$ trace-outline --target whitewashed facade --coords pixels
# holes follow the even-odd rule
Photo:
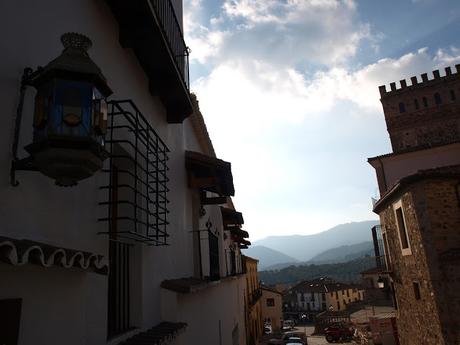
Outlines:
[[[191,170],[186,170],[186,151],[192,151],[210,157],[211,165],[216,160],[201,115],[197,110],[189,117],[196,105],[185,87],[177,101],[169,92],[168,79],[156,79],[155,73],[163,73],[162,67],[152,72],[152,59],[144,59],[152,51],[144,52],[134,40],[144,40],[150,45],[150,29],[160,25],[152,14],[155,4],[170,3],[165,0],[130,2],[94,0],[20,0],[0,2],[0,24],[4,37],[0,42],[0,91],[3,108],[0,125],[0,312],[2,321],[9,320],[8,329],[0,325],[0,343],[5,345],[100,344],[117,344],[127,339],[126,344],[136,344],[138,334],[151,329],[145,336],[154,344],[167,340],[172,344],[245,344],[244,305],[245,278],[242,272],[239,246],[243,240],[226,229],[220,207],[234,208],[229,197],[227,203],[202,205],[203,197],[218,197],[225,193],[204,192],[205,188],[190,185]],[[43,66],[59,55],[63,48],[58,38],[66,32],[78,32],[90,38],[93,44],[88,54],[102,71],[113,94],[108,98],[127,111],[134,104],[150,126],[169,150],[167,165],[168,208],[165,245],[158,246],[153,242],[126,240],[117,235],[101,234],[116,229],[100,219],[107,218],[107,203],[112,197],[100,186],[114,185],[109,173],[99,172],[71,187],[58,187],[52,179],[37,171],[16,170],[14,178],[20,183],[14,187],[10,175],[17,109],[20,102],[20,82],[24,68]],[[20,159],[29,156],[23,147],[32,142],[35,89],[26,87],[17,154]],[[126,249],[123,258],[126,267],[111,267],[109,237]],[[218,271],[210,282],[212,264],[209,251],[209,230],[216,237]],[[129,166],[115,158],[104,161],[104,169],[110,169],[109,162],[133,172],[135,164]],[[134,156],[136,152],[125,143],[119,143],[112,151]],[[173,0],[173,4],[179,27],[182,19],[182,0]],[[111,287],[116,292],[110,303],[109,289],[111,273],[119,286]],[[149,187],[139,187],[145,179],[139,171],[135,185],[140,193]],[[137,221],[140,231],[144,231],[140,219],[117,223],[128,227]],[[144,25],[138,30],[125,30],[133,25],[133,16]],[[120,190],[116,198],[126,197],[129,202],[138,201]],[[150,9],[152,13],[135,17],[136,11]],[[125,131],[120,138],[129,138],[133,131]],[[148,222],[154,222],[157,214],[147,216]],[[139,214],[146,204],[139,200]],[[124,305],[109,305],[122,299]],[[120,206],[117,212],[123,213],[126,206]],[[120,100],[129,100],[133,103],[116,103]]]

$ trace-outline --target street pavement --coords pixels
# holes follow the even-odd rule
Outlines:
[[[293,330],[299,331],[303,331],[307,336],[308,341],[308,345],[328,345],[330,344],[326,341],[324,336],[312,336],[313,330],[314,332],[314,327],[312,326],[298,326]],[[268,340],[274,337],[271,335],[265,335],[263,339],[259,344],[260,345],[266,345],[268,344]],[[349,342],[347,343],[342,343],[345,344],[357,344],[353,342]]]

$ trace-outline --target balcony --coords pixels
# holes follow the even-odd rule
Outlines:
[[[184,41],[181,28],[170,0],[142,0],[136,1],[114,0],[106,0],[113,14],[119,25],[119,42],[125,48],[131,48],[149,79],[149,87],[152,94],[160,97],[167,110],[167,122],[172,123],[180,123],[192,113],[192,104],[189,89],[189,82],[188,49]]]

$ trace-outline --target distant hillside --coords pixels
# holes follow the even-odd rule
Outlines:
[[[245,250],[243,250],[243,254],[254,258],[259,260],[258,270],[262,270],[270,266],[281,263],[289,263],[291,264],[299,262],[294,258],[280,252],[263,246],[256,245],[252,246]]]
[[[304,280],[308,280],[327,276],[342,282],[361,282],[360,272],[370,268],[375,267],[375,259],[371,257],[364,257],[343,263],[329,264],[315,264],[295,266],[291,266],[278,270],[263,271],[259,272],[259,277],[262,282],[267,285],[284,284],[294,284]]]
[[[309,263],[337,263],[350,261],[368,255],[374,255],[374,249],[372,240],[360,243],[351,245],[346,245],[330,249],[323,252],[309,260]]]
[[[348,245],[352,245],[368,241],[372,241],[371,232],[371,227],[379,223],[377,221],[365,221],[361,222],[355,222],[338,225],[330,229],[320,233],[312,235],[271,236],[254,242],[254,246],[264,246],[282,253],[287,253],[298,261],[306,262],[325,251],[330,249]],[[279,261],[272,264],[284,263]]]

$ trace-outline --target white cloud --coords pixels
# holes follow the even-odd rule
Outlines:
[[[379,100],[378,86],[459,62],[460,56],[458,49],[440,50],[433,54],[424,48],[395,59],[383,59],[355,71],[340,67],[317,73],[309,79],[292,68],[279,66],[256,60],[246,61],[238,60],[222,63],[214,68],[210,74],[193,83],[192,88],[197,95],[219,157],[232,162],[236,192],[235,202],[237,207],[242,207],[253,235],[259,238],[268,233],[276,233],[284,219],[290,219],[284,223],[292,225],[304,217],[304,223],[312,224],[308,231],[314,232],[324,229],[335,222],[371,218],[371,206],[358,199],[353,199],[351,189],[360,195],[372,196],[374,185],[359,188],[359,181],[351,182],[356,175],[355,167],[362,166],[368,182],[374,180],[372,173],[366,166],[365,146],[361,150],[351,148],[352,142],[362,142],[358,145],[368,145],[378,134],[383,143],[386,139],[386,132]],[[344,205],[341,211],[334,209],[334,217],[323,219],[325,211],[332,207],[331,203],[342,198]],[[289,138],[295,128],[305,128],[305,138]],[[304,140],[310,144],[293,151],[302,142],[289,145],[290,140]],[[264,212],[277,215],[268,221],[262,216]],[[334,193],[330,200],[322,199],[318,195]],[[340,156],[329,147],[340,145]],[[366,138],[364,132],[379,131]],[[359,127],[364,121],[373,128]],[[288,203],[284,208],[278,205],[283,202]],[[259,234],[257,227],[264,227]],[[344,110],[343,102],[349,102]],[[348,149],[350,155],[343,156]],[[276,206],[269,206],[272,201]]]
[[[327,65],[342,63],[354,55],[359,44],[363,39],[372,39],[372,43],[375,47],[377,39],[372,36],[368,25],[356,20],[356,7],[353,0],[290,0],[286,1],[272,0],[226,0],[222,7],[222,12],[208,21],[202,20],[203,6],[190,3],[186,6],[187,14],[185,18],[187,41],[193,52],[191,59],[203,64],[211,62],[216,64],[229,60],[251,58],[286,66],[306,61]],[[199,21],[202,26],[196,26]]]

